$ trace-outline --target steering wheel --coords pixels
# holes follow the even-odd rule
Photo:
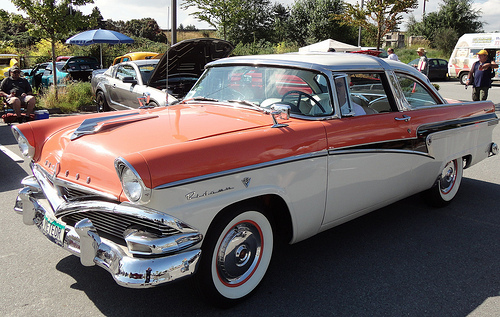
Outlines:
[[[389,106],[390,108],[388,98],[387,96],[382,96],[373,100],[369,103],[368,107],[373,109],[379,112],[386,112],[390,111]]]
[[[326,112],[323,106],[312,96],[302,91],[294,90],[293,90],[286,92],[282,97],[282,102],[284,101],[286,97],[292,94],[296,94],[298,95],[298,99],[296,107],[299,109],[300,104],[301,100],[301,96],[305,96],[306,97],[310,100],[314,102],[314,104],[318,106],[321,110],[322,112]]]

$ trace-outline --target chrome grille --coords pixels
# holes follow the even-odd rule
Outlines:
[[[153,233],[163,236],[168,236],[180,233],[179,231],[168,226],[145,219],[135,217],[128,215],[113,213],[90,211],[91,212],[75,213],[61,217],[62,219],[67,225],[74,226],[79,221],[86,218],[92,221],[93,224],[99,233],[105,233],[123,239],[123,234],[126,229],[132,226],[139,226]]]
[[[80,198],[89,196],[89,194],[81,190],[75,189],[68,187],[60,187],[64,190],[61,191],[68,200],[72,200]]]

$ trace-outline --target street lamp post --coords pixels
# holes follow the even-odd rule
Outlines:
[[[172,32],[170,33],[172,34],[171,45],[174,45],[177,41],[177,36],[176,21],[177,9],[176,11],[177,5],[177,0],[172,0],[172,13],[171,18],[172,22],[171,29]]]
[[[361,26],[359,26],[358,31],[358,47],[361,47]],[[361,0],[361,9],[363,9],[364,4],[364,0]]]

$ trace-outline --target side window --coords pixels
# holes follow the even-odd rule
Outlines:
[[[432,106],[439,104],[439,102],[427,88],[424,84],[409,76],[401,74],[397,74],[396,77],[403,94],[407,102],[411,107],[413,109]]]
[[[354,111],[351,106],[351,105],[348,100],[348,92],[347,85],[346,76],[340,76],[334,78],[335,89],[336,93],[336,98],[341,111],[342,116],[349,116],[354,115]]]
[[[133,67],[129,65],[122,65],[124,66],[120,66],[117,71],[116,76],[117,79],[122,80],[126,77],[134,77],[132,78],[137,79],[136,77],[136,73]]]
[[[358,72],[356,73],[348,73],[349,98],[350,98],[353,110],[361,112],[364,111],[365,114],[374,114],[384,112],[392,112],[391,102],[393,99],[390,95],[390,91],[388,87],[388,84],[383,73],[370,73]]]

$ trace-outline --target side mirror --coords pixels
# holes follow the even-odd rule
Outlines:
[[[132,77],[124,77],[122,80],[123,83],[131,83],[129,84],[135,85],[137,84],[137,80]]]
[[[278,123],[277,119],[283,120],[287,120],[290,118],[290,114],[291,108],[289,105],[281,104],[275,104],[270,107],[272,111],[271,114],[273,120],[273,124],[272,128],[286,127],[289,124],[279,123]]]

